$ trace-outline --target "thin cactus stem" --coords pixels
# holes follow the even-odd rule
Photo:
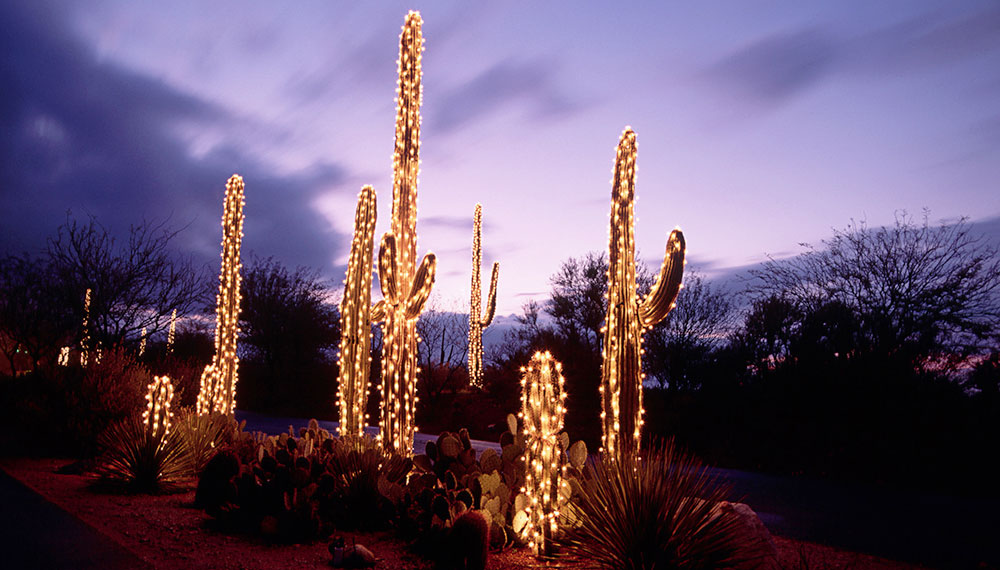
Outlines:
[[[215,353],[212,361],[203,371],[196,409],[198,414],[217,412],[232,415],[235,410],[235,392],[238,375],[237,338],[241,296],[240,290],[241,280],[240,272],[242,267],[240,254],[243,231],[244,183],[241,176],[234,174],[227,182],[222,221],[223,233],[219,292],[217,298],[217,319],[215,335]]]
[[[481,264],[481,247],[482,207],[480,203],[475,206],[472,254],[472,273],[469,327],[469,359],[468,370],[470,385],[479,388],[483,388],[483,350],[482,337],[483,329],[491,324],[495,312],[496,302],[496,290],[499,265],[496,261],[493,265],[491,281],[487,299],[486,315],[482,315],[480,270]]]
[[[153,381],[147,387],[147,393],[145,397],[147,404],[142,416],[143,421],[149,434],[155,438],[167,435],[171,431],[173,414],[170,410],[174,390],[169,377],[165,376],[155,376]]]
[[[627,127],[618,142],[613,181],[609,247],[608,304],[604,333],[601,392],[602,402],[602,454],[613,459],[631,451],[639,451],[644,418],[642,386],[644,378],[641,365],[643,331],[665,318],[673,306],[681,285],[686,244],[680,230],[673,230],[668,239],[665,256],[658,279],[648,296],[640,300],[637,291],[634,233],[634,207],[637,147],[635,133]]]
[[[339,357],[338,402],[340,414],[339,434],[361,436],[367,421],[366,409],[371,361],[371,295],[374,237],[377,216],[376,207],[376,194],[371,185],[362,188],[359,196],[355,219],[354,232],[345,282],[344,297],[340,307],[342,332]]]
[[[559,442],[559,436],[563,429],[565,410],[564,401],[566,397],[561,363],[555,360],[549,352],[537,352],[527,366],[522,368],[522,408],[521,415],[525,440],[525,486],[523,491],[528,499],[527,510],[527,523],[521,534],[538,557],[551,555],[552,541],[558,529],[560,497],[566,485],[565,468]]]
[[[398,65],[397,108],[393,165],[394,175],[391,229],[381,240],[379,256],[379,279],[384,299],[377,309],[377,313],[384,314],[382,372],[380,384],[381,402],[379,441],[384,449],[407,455],[412,454],[417,398],[417,321],[433,285],[437,258],[431,253],[426,255],[420,265],[416,265],[416,243],[417,181],[419,169],[421,82],[421,62],[423,47],[420,13],[409,12],[402,30]]]

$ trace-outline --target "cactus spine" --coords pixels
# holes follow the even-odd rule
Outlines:
[[[474,216],[474,227],[472,253],[472,270],[469,337],[469,358],[468,373],[471,386],[483,388],[483,354],[482,333],[483,329],[491,324],[494,316],[496,304],[496,290],[499,266],[497,262],[493,264],[491,280],[485,315],[481,317],[481,281],[480,277],[481,255],[481,246],[482,208],[481,204],[476,204]]]
[[[525,442],[525,486],[522,490],[528,498],[526,511],[527,523],[522,532],[522,536],[539,557],[551,554],[551,543],[556,532],[559,513],[560,494],[565,493],[564,463],[561,459],[559,436],[562,430],[565,411],[564,402],[566,395],[563,390],[564,380],[561,370],[562,366],[549,352],[536,352],[526,368],[522,368],[522,413]]]
[[[346,277],[344,297],[341,306],[341,338],[339,364],[338,399],[340,413],[339,434],[343,436],[348,434],[361,436],[366,423],[366,408],[371,360],[370,348],[371,340],[371,296],[374,235],[377,216],[376,205],[376,194],[372,186],[366,185],[361,190],[356,211],[354,231]]]
[[[437,258],[431,253],[427,254],[420,265],[416,267],[416,201],[419,166],[419,148],[421,88],[422,22],[418,12],[409,12],[402,30],[398,65],[397,108],[393,165],[394,173],[391,231],[382,237],[379,254],[379,281],[384,300],[376,309],[377,314],[384,314],[382,372],[380,387],[381,397],[380,432],[378,438],[384,449],[407,455],[412,454],[415,425],[417,369],[417,321],[433,285]]]
[[[234,174],[227,182],[222,221],[223,233],[219,293],[217,297],[217,321],[215,335],[215,354],[212,361],[203,371],[196,408],[198,414],[217,412],[232,415],[235,409],[235,389],[238,378],[238,359],[236,351],[240,305],[241,263],[240,253],[243,230],[244,183],[241,176]]]
[[[665,257],[656,282],[649,294],[640,301],[637,292],[634,235],[634,207],[637,145],[635,133],[627,127],[619,139],[613,179],[609,250],[608,305],[604,334],[601,393],[602,399],[602,453],[612,458],[639,449],[643,416],[641,355],[643,331],[664,319],[672,308],[681,286],[685,252],[685,241],[680,229],[672,231],[667,241]]]

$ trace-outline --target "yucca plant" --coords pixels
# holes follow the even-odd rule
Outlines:
[[[183,440],[177,431],[155,432],[148,429],[141,416],[133,415],[112,425],[99,436],[99,443],[104,452],[95,471],[97,485],[108,489],[132,493],[155,493],[175,490],[190,473],[189,460]]]
[[[217,412],[198,415],[193,408],[182,412],[174,428],[183,442],[188,459],[189,476],[197,476],[220,447],[232,443],[245,426],[245,420],[239,423],[231,416]]]
[[[574,495],[571,507],[563,511],[563,534],[560,540],[568,552],[604,568],[627,569],[709,569],[732,568],[753,560],[762,551],[756,540],[742,531],[735,517],[724,513],[720,506],[727,498],[730,489],[688,454],[678,449],[671,439],[654,445],[640,456],[633,452],[627,453],[616,460],[597,461],[586,466],[582,492]]]

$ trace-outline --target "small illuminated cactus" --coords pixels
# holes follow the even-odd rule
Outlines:
[[[141,331],[141,335],[139,349],[139,356],[142,357],[145,353],[147,342],[147,327],[143,327]]]
[[[496,305],[496,292],[499,264],[494,261],[485,315],[482,315],[480,267],[481,263],[481,244],[482,210],[481,204],[477,204],[475,208],[472,253],[472,272],[470,310],[469,343],[469,354],[468,373],[471,386],[483,388],[483,352],[482,335],[483,329],[490,325],[494,316]]]
[[[561,496],[568,495],[559,437],[563,427],[565,413],[562,366],[549,352],[537,352],[526,367],[522,367],[522,410],[523,432],[525,439],[525,486],[522,490],[527,499],[527,522],[521,534],[538,556],[551,555],[551,543],[558,529],[559,510]]]
[[[608,289],[607,296],[608,306],[604,332],[601,392],[602,400],[602,454],[613,459],[627,452],[639,450],[643,421],[642,374],[641,361],[643,332],[665,318],[672,308],[681,286],[686,243],[679,228],[671,232],[667,241],[665,257],[656,282],[648,295],[640,301],[637,292],[634,233],[634,207],[636,167],[636,134],[626,127],[618,143],[613,182],[610,225]]]
[[[170,432],[173,414],[170,410],[171,402],[174,392],[169,376],[155,376],[153,381],[147,387],[147,393],[145,397],[147,401],[147,405],[142,417],[148,433],[154,438],[161,438]]]
[[[84,316],[82,324],[83,330],[80,348],[80,358],[81,366],[87,366],[90,343],[89,324],[90,316],[91,294],[92,290],[88,287],[85,292],[84,307]]]
[[[418,267],[416,263],[416,230],[417,180],[419,168],[422,39],[420,14],[410,11],[401,32],[398,66],[397,108],[393,164],[394,174],[391,231],[382,237],[379,253],[379,281],[384,300],[374,308],[379,320],[384,314],[382,370],[380,386],[381,402],[379,441],[384,449],[404,455],[411,455],[416,427],[417,344],[419,340],[416,325],[433,285],[437,258],[429,252]]]
[[[166,348],[168,353],[172,353],[175,336],[177,315],[177,311],[175,308],[172,312],[168,333]]]
[[[340,307],[342,332],[339,359],[338,402],[340,414],[339,436],[351,435],[362,436],[366,422],[366,408],[371,360],[371,296],[374,236],[377,215],[376,208],[376,194],[371,185],[363,187],[359,196],[355,219],[354,231],[346,277],[344,296]]]
[[[219,292],[217,298],[217,319],[215,335],[215,353],[212,361],[203,371],[196,408],[198,415],[215,412],[232,415],[235,410],[235,390],[238,377],[238,359],[236,350],[241,296],[240,290],[241,280],[240,272],[242,267],[240,254],[243,231],[244,183],[241,176],[234,174],[227,183],[222,221],[223,233]]]

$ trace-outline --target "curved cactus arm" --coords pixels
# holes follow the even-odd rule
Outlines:
[[[664,319],[673,307],[677,296],[682,286],[685,252],[686,245],[683,234],[678,228],[671,232],[667,242],[664,260],[657,280],[650,292],[640,304],[640,316],[643,326],[647,327],[652,326]]]
[[[432,253],[428,253],[424,258],[416,274],[408,296],[406,302],[406,309],[405,314],[407,319],[413,319],[420,315],[431,292],[434,283],[436,270],[436,256]]]
[[[499,263],[495,262],[492,269],[491,282],[489,290],[485,315],[482,318],[480,322],[482,327],[486,327],[490,325],[494,316],[496,308],[496,294],[498,278]]]
[[[382,294],[387,304],[393,305],[398,303],[397,287],[396,258],[396,240],[394,235],[390,231],[383,236],[380,244],[379,257],[379,280]]]
[[[381,300],[372,306],[371,313],[371,318],[372,322],[379,322],[383,321],[386,317],[386,304],[384,300]]]

